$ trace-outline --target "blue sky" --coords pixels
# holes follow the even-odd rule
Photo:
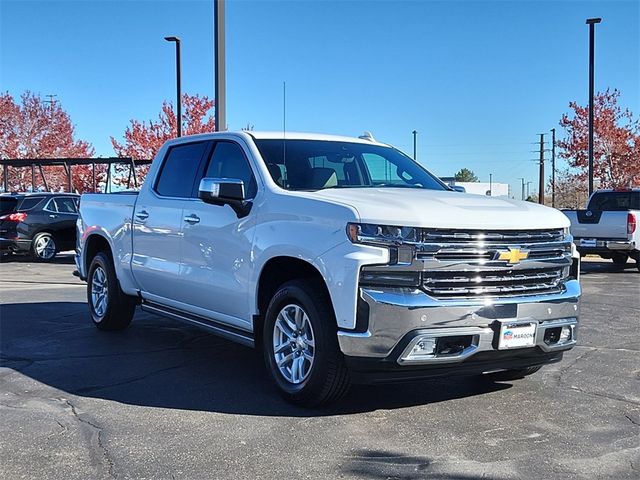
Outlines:
[[[412,154],[412,130],[418,130],[418,159],[439,176],[451,176],[463,166],[474,170],[481,180],[510,183],[515,196],[519,198],[521,176],[532,182],[531,191],[537,191],[536,135],[556,127],[571,100],[587,104],[588,17],[603,17],[596,34],[596,88],[620,88],[623,105],[640,115],[640,1],[626,1],[356,1],[227,1],[227,113],[229,129],[236,130],[250,123],[258,130],[282,130],[282,81],[287,83],[287,130],[356,135],[368,129],[377,138]],[[174,47],[162,38],[172,34],[182,38],[183,92],[213,96],[213,1],[0,1],[0,89],[17,96],[26,89],[43,94],[55,94],[72,117],[78,136],[93,143],[99,156],[114,155],[108,136],[121,137],[130,119],[155,119],[163,99],[173,100],[175,93]]]

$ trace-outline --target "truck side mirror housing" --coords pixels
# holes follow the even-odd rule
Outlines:
[[[451,187],[454,191],[462,193],[466,193],[466,191],[465,187],[457,185],[453,185],[455,186],[451,186]]]
[[[205,177],[200,182],[198,192],[198,197],[206,203],[217,205],[229,205],[236,213],[239,218],[246,216],[250,211],[252,203],[246,200],[245,193],[244,183],[241,179],[218,178],[209,178]]]

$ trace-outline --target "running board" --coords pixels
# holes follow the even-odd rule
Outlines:
[[[143,301],[141,308],[145,311],[163,316],[175,320],[180,321],[195,325],[219,336],[253,348],[255,344],[252,333],[245,331],[199,316],[147,301]]]

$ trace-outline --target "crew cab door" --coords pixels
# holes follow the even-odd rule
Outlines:
[[[180,273],[180,300],[190,312],[242,328],[250,328],[248,292],[251,287],[249,281],[252,266],[251,254],[255,217],[252,213],[240,219],[229,205],[213,205],[198,199],[196,195],[184,203],[182,231],[182,259]],[[229,140],[212,141],[212,152],[200,177],[227,178],[239,179],[244,182],[247,198],[252,199],[257,193],[257,183],[246,153],[239,143]]]
[[[182,219],[184,202],[191,198],[202,160],[209,146],[207,141],[176,144],[168,149],[153,185],[142,189],[138,197],[133,214],[133,255],[131,266],[133,275],[145,299],[169,305],[179,294],[181,287],[179,280]]]

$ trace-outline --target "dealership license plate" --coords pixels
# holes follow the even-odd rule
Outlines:
[[[502,322],[500,327],[498,347],[499,350],[531,347],[535,345],[536,329],[536,323],[532,322],[528,323],[518,323]]]
[[[597,240],[595,239],[581,239],[580,244],[580,246],[585,247],[596,247],[597,245]]]

